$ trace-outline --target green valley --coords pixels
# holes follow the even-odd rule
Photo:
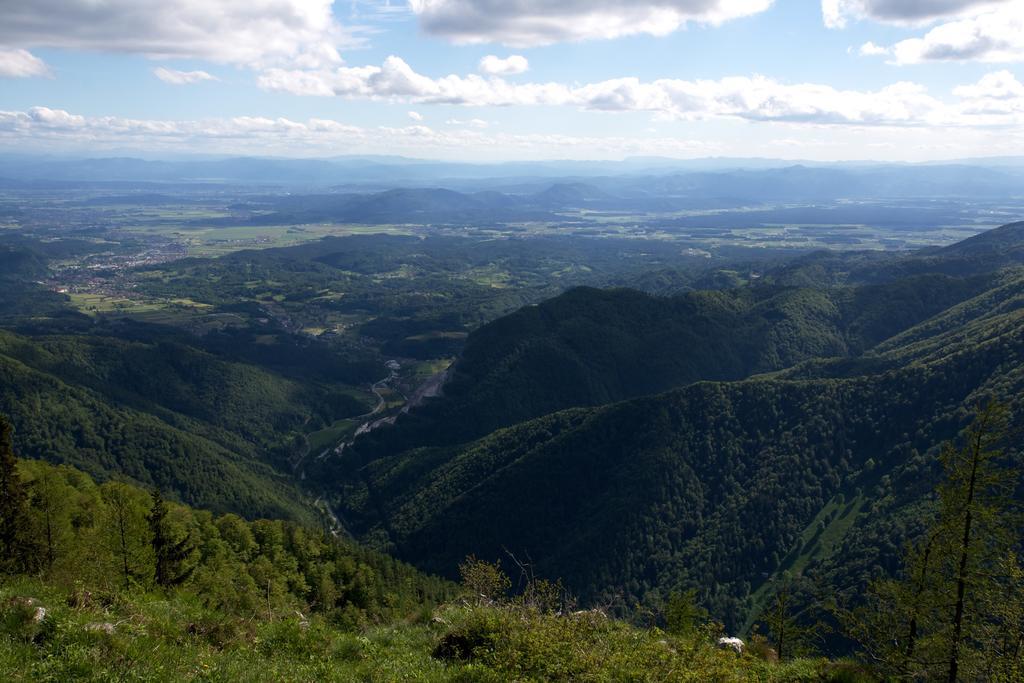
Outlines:
[[[618,680],[642,669],[640,680],[869,680],[890,670],[855,659],[877,634],[850,625],[877,601],[898,600],[902,573],[942,507],[943,454],[961,442],[982,407],[995,400],[1019,428],[1024,390],[1024,223],[1009,224],[945,246],[915,250],[831,251],[728,244],[712,252],[683,239],[531,230],[506,225],[460,230],[492,198],[420,192],[388,195],[388,211],[439,212],[455,222],[332,235],[186,256],[177,242],[131,230],[84,228],[75,239],[41,225],[0,239],[6,297],[0,303],[0,413],[9,416],[33,517],[35,563],[0,582],[10,670],[27,666],[36,677],[127,675],[237,678],[250,666],[275,679]],[[119,576],[108,533],[113,491],[132,491],[137,541]],[[514,590],[484,601],[465,567],[494,578],[502,561],[522,574]],[[145,489],[168,498],[173,520],[170,547],[145,524]],[[180,585],[163,585],[159,546],[188,551]],[[264,214],[250,206],[242,214],[161,216],[166,220],[258,223]],[[1012,591],[1015,559],[986,558],[996,590]],[[245,552],[224,553],[229,533],[267,537]],[[86,570],[80,581],[105,602],[79,604],[71,568]],[[738,657],[715,646],[724,635],[741,636],[751,649]],[[79,507],[47,507],[43,485]],[[335,212],[334,198],[310,198],[309,211]],[[45,606],[53,621],[33,626],[33,606]],[[1004,444],[1009,461],[1020,456],[1019,438]],[[166,649],[166,659],[146,658],[146,648]],[[105,550],[99,559],[86,550],[91,538]],[[925,622],[938,635],[945,616]]]
[[[0,0],[0,682],[217,683],[1024,683],[1024,0]]]
[[[577,290],[495,322],[472,335],[443,396],[326,462],[323,474],[341,487],[334,498],[350,530],[377,546],[438,573],[468,553],[497,558],[506,550],[530,556],[544,575],[563,578],[587,600],[658,604],[670,589],[696,589],[703,603],[731,628],[751,625],[772,583],[795,574],[856,595],[872,576],[894,566],[903,543],[913,532],[914,512],[935,479],[934,445],[956,436],[979,401],[998,398],[1018,414],[1024,389],[1024,323],[1020,307],[1024,270],[1010,268],[983,276],[918,275],[884,284],[813,290],[763,286],[661,299],[626,291]],[[1024,239],[1024,224],[1014,224],[977,239]],[[972,247],[970,241],[947,252],[952,263]],[[952,269],[940,256],[928,256],[941,272]],[[639,396],[682,384],[668,393]]]

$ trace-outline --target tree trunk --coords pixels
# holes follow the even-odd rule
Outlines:
[[[119,528],[121,551],[123,566],[123,571],[125,587],[125,590],[128,591],[130,587],[129,581],[130,575],[128,561],[128,553],[126,536],[125,521],[123,515],[119,515]]]
[[[45,507],[45,521],[46,529],[47,551],[47,567],[48,571],[52,571],[54,560],[54,549],[52,527],[50,505],[47,503]]]
[[[914,654],[918,632],[918,625],[917,618],[920,607],[920,600],[926,585],[927,572],[929,559],[936,536],[934,534],[928,538],[924,551],[921,569],[917,584],[915,588],[914,601],[912,607],[913,612],[909,623],[907,644],[905,655],[908,670],[910,661]]]
[[[984,422],[979,428],[975,436],[972,452],[971,473],[968,485],[965,509],[964,526],[960,549],[960,554],[957,578],[957,596],[953,624],[953,631],[947,683],[957,683],[959,672],[959,658],[963,623],[968,563],[971,538],[972,516],[972,508],[975,491],[977,474],[982,447],[982,440],[985,426]]]

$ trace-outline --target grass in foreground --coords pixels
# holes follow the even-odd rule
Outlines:
[[[657,629],[639,629],[592,611],[559,616],[520,606],[491,607],[450,604],[400,623],[354,631],[341,629],[316,616],[260,614],[232,616],[203,607],[198,597],[184,593],[103,593],[57,588],[34,579],[21,578],[0,584],[0,679],[14,681],[42,680],[241,681],[742,681],[870,681],[852,664],[809,658],[779,664],[750,654],[739,655],[713,647],[709,632],[684,638],[668,635]]]

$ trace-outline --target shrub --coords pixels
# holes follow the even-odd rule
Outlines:
[[[491,563],[477,559],[474,555],[469,555],[459,566],[459,570],[462,584],[471,594],[473,600],[479,604],[495,604],[503,601],[511,585],[511,581],[501,568],[501,560]]]

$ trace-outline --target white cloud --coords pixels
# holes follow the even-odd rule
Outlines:
[[[938,25],[927,32],[924,36],[900,41],[892,47],[895,62],[899,64],[911,64],[934,61],[974,61],[994,63],[1024,62],[1024,0],[1017,0],[996,10]]]
[[[257,79],[261,88],[303,95],[335,95],[348,98],[362,98],[414,103],[471,105],[478,106],[506,106],[518,104],[566,104],[571,100],[571,90],[566,86],[554,83],[542,84],[513,84],[498,78],[487,78],[474,74],[465,76],[451,75],[435,79],[415,72],[405,61],[396,56],[389,56],[380,66],[342,67],[332,70],[309,71],[278,69],[267,70]]]
[[[483,73],[491,75],[512,75],[524,73],[529,69],[529,62],[523,55],[512,55],[506,58],[500,58],[494,55],[488,55],[481,59],[479,65],[479,70]]]
[[[473,74],[434,78],[418,73],[400,57],[390,56],[379,66],[346,67],[312,72],[277,69],[269,71],[260,78],[261,87],[301,94],[332,95],[353,99],[366,99],[412,104],[441,104],[471,106],[570,106],[585,110],[617,112],[647,112],[666,120],[733,119],[831,125],[870,126],[966,125],[964,112],[933,97],[922,85],[901,81],[875,91],[841,90],[825,84],[805,83],[789,84],[761,76],[738,76],[712,80],[661,79],[647,82],[634,78],[621,78],[580,85],[553,83],[511,83],[498,77],[486,78]],[[987,126],[991,120],[975,122]]]
[[[23,49],[0,49],[0,78],[50,77],[51,73],[45,62]]]
[[[867,19],[882,23],[912,25],[932,25],[923,35],[899,41],[889,47],[869,42],[864,44],[859,51],[863,55],[890,54],[892,63],[900,65],[947,61],[973,61],[989,63],[1003,63],[1024,62],[1024,0],[821,0],[824,22],[830,27],[841,28],[850,20]]]
[[[843,28],[851,20],[869,19],[878,22],[901,25],[925,24],[940,19],[963,16],[988,8],[1012,4],[1016,0],[820,0],[824,24],[831,28]]]
[[[462,44],[497,43],[518,47],[525,47],[592,39],[608,39],[637,34],[666,35],[689,23],[716,24],[761,12],[771,6],[773,0],[561,0],[557,2],[545,0],[409,0],[409,5],[426,31]]]
[[[957,86],[953,91],[954,95],[967,99],[997,99],[1001,100],[1016,99],[1024,100],[1024,85],[1009,71],[1004,70],[987,74],[974,84]]]
[[[974,84],[960,86],[954,89],[954,94],[961,99],[961,110],[964,115],[982,118],[986,117],[1001,120],[1015,117],[1019,120],[1024,119],[1024,85],[1011,73],[1006,70],[987,74]]]
[[[466,160],[586,158],[616,158],[651,155],[685,157],[720,155],[778,154],[780,148],[795,158],[852,158],[931,159],[1024,153],[1024,135],[1002,124],[1008,121],[1024,122],[1024,86],[1002,72],[961,90],[966,99],[948,107],[949,126],[883,127],[847,126],[825,130],[794,122],[776,122],[769,128],[754,128],[739,121],[716,133],[698,123],[689,135],[581,136],[540,133],[521,134],[497,133],[463,127],[440,131],[421,124],[398,127],[358,127],[334,120],[313,118],[304,121],[254,116],[183,121],[88,117],[61,110],[38,107],[23,111],[0,111],[0,147],[93,154],[127,148],[136,150],[324,157],[339,154],[383,153]],[[994,123],[993,127],[971,125],[978,121]],[[986,105],[999,111],[980,111]]]
[[[55,110],[45,107],[35,107],[23,113],[19,112],[14,113],[6,112],[0,115],[0,130],[7,124],[21,123],[39,129],[79,129],[83,127],[86,121],[85,117],[78,115],[73,115],[63,110]],[[9,117],[14,115],[14,119]],[[4,114],[10,115],[5,117]]]
[[[636,79],[622,79],[585,86],[575,92],[583,108],[608,111],[650,111],[665,119],[697,120],[711,118],[736,118],[748,120],[838,125],[923,125],[937,122],[934,115],[942,110],[942,104],[926,93],[923,87],[913,83],[899,82],[876,91],[838,90],[828,85],[814,84],[786,84],[760,76],[748,77],[729,77],[716,81],[690,81],[667,79],[644,84]]]
[[[153,70],[154,75],[160,80],[173,85],[182,85],[195,83],[205,81],[213,81],[220,80],[207,72],[199,70],[195,71],[181,71],[170,69],[163,67],[158,67]]]
[[[889,54],[890,52],[889,48],[877,45],[870,40],[859,47],[859,54],[862,56],[877,56]]]
[[[135,53],[157,58],[199,58],[215,62],[252,66],[284,64],[310,68],[342,62],[336,49],[352,39],[335,20],[331,12],[332,0],[3,0],[0,27],[0,45],[25,48],[43,47]]]
[[[446,120],[446,125],[454,126],[469,127],[480,129],[488,128],[490,124],[485,120],[477,118],[466,120],[456,119],[454,118]]]
[[[424,117],[419,113],[415,111],[410,111],[406,113],[410,119],[414,121],[419,122],[423,121]]]
[[[572,136],[545,134],[489,135],[477,130],[438,131],[424,125],[364,128],[326,119],[295,121],[283,118],[247,117],[181,121],[143,120],[114,117],[87,117],[37,106],[27,111],[0,111],[0,144],[43,147],[47,149],[82,149],[93,153],[103,148],[122,149],[127,146],[139,149],[252,154],[256,153],[322,156],[343,153],[401,153],[464,159],[472,156],[493,160],[497,149],[508,158],[563,158],[568,155],[608,158],[655,153],[691,156],[721,152],[717,144],[677,137],[660,139]]]

